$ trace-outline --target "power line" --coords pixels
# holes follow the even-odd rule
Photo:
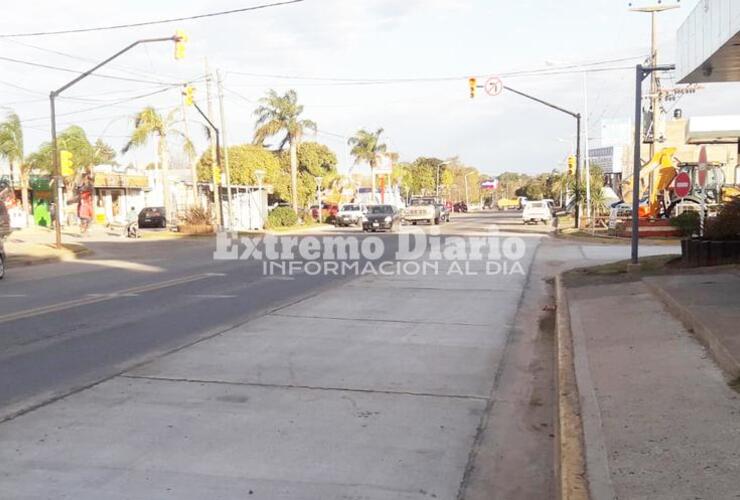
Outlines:
[[[36,67],[77,74],[81,74],[84,72],[78,70],[29,61],[2,56],[0,56],[0,60]],[[97,73],[93,73],[89,76],[95,77],[118,80],[159,85],[179,86],[183,83],[173,83],[150,80],[137,79],[111,75]]]
[[[0,34],[0,38],[28,37],[67,34],[120,29],[146,26],[212,17],[220,16],[264,9],[303,2],[305,0],[288,0],[277,2],[230,10],[176,18],[172,18],[134,23],[97,27],[69,29],[65,30],[34,32],[6,34]]]
[[[66,116],[85,112],[103,108],[116,106],[128,102],[159,94],[171,90],[171,87],[166,87],[153,92],[146,93],[117,101],[109,103],[76,110],[64,113],[58,113],[57,116]],[[46,120],[50,119],[49,116],[40,116],[38,117],[34,117],[22,120],[22,122],[36,121],[41,120]]]
[[[3,41],[49,53],[62,56],[73,59],[86,62],[97,63],[98,61],[92,58],[84,57],[77,55],[28,43],[12,39],[5,39]],[[109,65],[113,69],[119,71],[133,73],[137,73],[140,75],[150,75],[151,73],[118,64]],[[168,78],[176,78],[171,76],[163,75]]]
[[[317,77],[298,75],[289,75],[256,73],[237,71],[229,71],[230,74],[259,78],[271,78],[285,80],[310,81],[317,82],[329,82],[326,84],[345,85],[370,85],[404,83],[442,82],[449,81],[458,81],[462,79],[466,79],[472,75],[427,77],[365,78]],[[527,76],[557,74],[562,74],[567,70],[571,73],[606,71],[627,69],[632,67],[617,67],[582,69],[638,59],[642,60],[643,56],[634,56],[553,67],[526,70],[512,71],[500,73],[491,73],[479,76],[495,75],[501,77]]]

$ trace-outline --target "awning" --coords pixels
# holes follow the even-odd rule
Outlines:
[[[740,0],[700,0],[696,7],[678,31],[677,50],[678,54],[677,73],[679,83],[703,83],[740,81]]]
[[[740,140],[740,115],[724,115],[722,116],[714,116],[692,117],[687,122],[686,143],[691,144],[736,143]]]

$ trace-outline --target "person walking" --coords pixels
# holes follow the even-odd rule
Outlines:
[[[78,200],[77,213],[80,223],[80,236],[86,235],[91,221],[93,217],[93,204],[92,200],[93,192],[93,184],[88,174],[85,174],[80,185],[77,187],[78,195]]]

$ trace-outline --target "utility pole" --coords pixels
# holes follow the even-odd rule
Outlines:
[[[212,167],[212,177],[214,188],[214,201],[216,213],[216,219],[222,228],[224,223],[221,204],[220,187],[220,180],[217,175],[217,168],[220,168],[220,162],[216,163],[216,157],[220,156],[220,152],[216,152],[217,146],[212,136],[210,140]],[[209,123],[213,123],[213,109],[211,83],[212,76],[206,57],[205,61],[207,100],[207,110]]]
[[[221,127],[221,141],[224,152],[223,157],[225,182],[227,189],[227,213],[228,215],[225,227],[230,230],[232,226],[233,219],[232,202],[232,196],[230,174],[229,153],[226,126],[226,121],[224,107],[224,100],[222,80],[220,71],[216,70]]]
[[[584,84],[584,117],[585,121],[584,126],[584,162],[585,170],[586,192],[586,211],[587,217],[590,221],[591,215],[591,179],[590,175],[589,132],[588,92],[588,87],[587,72],[583,72]]]
[[[657,14],[664,11],[679,8],[680,4],[669,5],[660,3],[656,5],[633,8],[629,10],[636,12],[650,13],[651,17],[651,49],[649,61],[649,67],[658,67],[657,27]],[[655,153],[655,141],[657,137],[658,124],[661,119],[661,103],[659,93],[660,82],[657,73],[651,73],[650,93],[652,116],[652,122],[650,126],[652,130],[652,140],[649,141],[649,158],[653,157]]]
[[[194,157],[192,156],[190,151],[188,151],[188,158],[190,166],[192,183],[193,206],[199,206],[198,178],[197,171],[197,165]],[[185,92],[183,92],[181,96],[181,106],[184,126],[186,139],[190,140],[189,124],[187,114],[187,108],[185,100]],[[187,86],[186,88],[183,90],[187,90]]]

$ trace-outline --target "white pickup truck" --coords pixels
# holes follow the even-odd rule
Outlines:
[[[403,220],[416,224],[419,222],[427,222],[430,224],[439,224],[442,218],[441,205],[437,203],[434,197],[419,197],[411,199],[408,206],[403,212]]]

